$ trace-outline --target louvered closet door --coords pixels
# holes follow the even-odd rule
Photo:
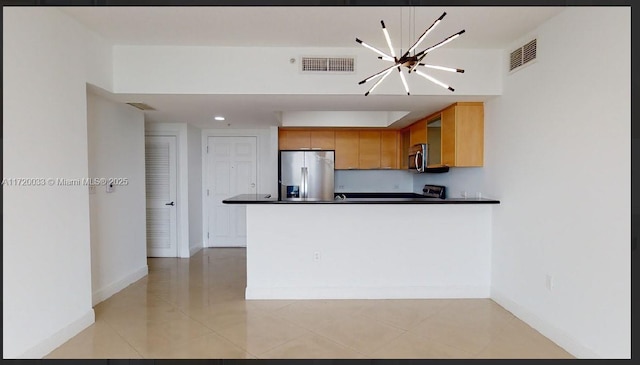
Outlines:
[[[178,203],[176,200],[177,192],[176,159],[176,136],[147,136],[145,146],[146,193],[147,241],[147,257],[177,257],[177,234],[176,207]]]

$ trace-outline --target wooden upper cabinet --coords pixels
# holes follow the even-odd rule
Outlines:
[[[455,126],[455,122],[456,116],[455,107],[450,107],[441,112],[441,164],[449,166],[456,166],[455,149],[456,149]]]
[[[279,133],[279,149],[282,150],[310,149],[311,145],[311,132],[308,130],[286,130],[280,129],[278,135]]]
[[[484,112],[482,103],[457,103],[442,111],[442,163],[449,166],[464,167],[479,167],[483,166],[484,144]]]
[[[335,131],[335,169],[359,169],[359,131]]]
[[[400,131],[395,130],[352,128],[347,129],[333,128],[279,128],[279,150],[308,150],[312,149],[335,150],[335,169],[392,169],[407,168],[401,165],[406,158],[404,149],[408,149],[409,137],[409,128],[405,129],[406,133],[402,136]]]
[[[484,110],[482,102],[458,102],[411,125],[408,129],[410,145],[421,143],[428,143],[429,152],[428,165],[432,166],[445,165],[452,167],[483,167],[484,143]],[[406,150],[407,128],[401,132],[401,158],[406,159],[407,152]],[[406,168],[406,161],[401,161],[401,168]]]
[[[335,132],[332,130],[311,130],[310,133],[310,149],[335,150]]]
[[[484,109],[482,103],[459,103],[455,108],[455,115],[456,121],[455,136],[456,140],[461,142],[456,144],[456,166],[473,167],[478,167],[483,166],[484,148]]]
[[[400,156],[399,155],[399,149],[400,133],[396,131],[380,131],[380,168],[385,169],[398,169]]]
[[[410,140],[410,128],[407,127],[400,132],[399,140],[400,156],[399,154],[400,162],[400,169],[407,170],[408,168],[408,156],[410,145],[411,147]]]
[[[427,135],[426,120],[421,120],[416,122],[410,126],[410,144],[411,146],[416,144],[427,143]]]
[[[379,169],[381,166],[381,131],[359,131],[359,160],[358,169]]]

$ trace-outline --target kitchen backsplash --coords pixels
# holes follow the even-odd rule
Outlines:
[[[484,187],[484,171],[482,167],[466,167],[462,168],[450,168],[449,172],[445,173],[430,173],[414,174],[413,181],[413,191],[417,193],[422,193],[422,189],[425,184],[442,185],[446,187],[446,192],[447,198],[460,198],[465,191],[468,198],[476,197],[479,192],[482,197],[488,197]]]
[[[335,187],[335,192],[410,192],[414,190],[413,174],[403,170],[336,170],[334,175]]]
[[[447,190],[447,198],[454,198],[462,197],[462,192],[466,192],[469,198],[476,197],[478,192],[484,197],[489,197],[484,188],[484,177],[483,168],[452,168],[446,173],[426,173],[418,174],[402,170],[335,170],[335,192],[410,192],[421,193],[425,184],[444,185]]]

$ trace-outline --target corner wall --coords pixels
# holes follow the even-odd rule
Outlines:
[[[105,185],[98,185],[90,195],[92,279],[93,306],[102,301],[146,275],[148,271],[146,259],[145,160],[144,141],[144,114],[131,106],[115,103],[92,93],[87,93],[87,105],[89,161],[89,178],[126,178],[128,183],[121,185],[116,184],[113,192],[107,194]]]
[[[74,179],[88,176],[86,104],[86,82],[90,77],[98,81],[111,79],[110,62],[95,63],[89,55],[88,42],[95,36],[74,20],[54,8],[38,7],[3,7],[3,178],[51,178]],[[62,186],[55,183],[43,186],[3,186],[3,358],[40,358],[95,321],[91,302],[91,273],[89,196],[86,186]],[[102,48],[102,54],[108,54],[111,50]]]
[[[202,159],[201,136],[201,129],[187,124],[188,163],[189,179],[188,178],[189,220],[189,250],[191,256],[204,247],[202,221]]]
[[[504,94],[485,103],[486,136],[485,176],[488,195],[501,199],[501,204],[494,207],[493,223],[492,298],[565,349],[580,358],[631,358],[630,275],[630,129],[631,7],[569,7],[539,27],[531,36],[537,36],[537,61],[510,75],[504,75]],[[514,44],[514,49],[532,38],[526,37]],[[551,290],[546,288],[547,276],[554,282]]]

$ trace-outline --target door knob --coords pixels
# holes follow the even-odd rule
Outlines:
[[[175,204],[173,201],[169,203],[164,204],[167,205],[174,206]]]
[[[253,188],[255,188],[256,184],[254,183],[252,183],[249,185]]]

